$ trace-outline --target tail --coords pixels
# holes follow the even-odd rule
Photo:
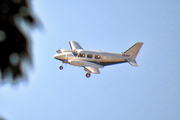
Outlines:
[[[135,59],[137,55],[143,44],[142,42],[138,42],[135,44],[123,53],[124,54],[129,56],[130,57],[126,59],[129,63],[130,64],[133,66],[138,66],[136,60]]]

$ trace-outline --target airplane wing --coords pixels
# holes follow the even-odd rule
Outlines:
[[[70,64],[75,66],[84,67],[84,70],[87,71],[91,72],[95,74],[100,74],[98,67],[99,68],[103,68],[104,66],[91,62],[86,61],[72,60],[68,60],[69,64]]]
[[[91,67],[87,66],[88,67],[84,67],[85,72],[86,71],[89,71],[95,74],[100,74],[100,73],[99,69],[95,67]]]
[[[91,62],[86,61],[72,60],[68,60],[69,64],[76,66],[83,67],[83,66],[88,67],[99,68],[103,68],[104,66]]]
[[[79,42],[73,41],[69,41],[70,47],[71,45],[71,50],[82,49],[84,49],[77,43]]]

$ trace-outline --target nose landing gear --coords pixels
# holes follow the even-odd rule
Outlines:
[[[63,68],[63,61],[60,67],[59,65],[59,69],[62,70]]]

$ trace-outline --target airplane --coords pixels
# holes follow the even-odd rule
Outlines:
[[[67,49],[63,49],[57,50],[58,54],[54,55],[53,57],[58,60],[62,61],[62,63],[60,67],[59,68],[61,71],[63,68],[63,63],[67,63],[71,65],[82,67],[84,67],[84,70],[87,71],[86,76],[88,79],[91,75],[91,73],[96,74],[100,74],[99,68],[103,68],[104,66],[127,62],[131,65],[135,67],[137,67],[138,66],[136,61],[135,59],[137,55],[143,44],[143,42],[138,42],[124,52],[121,53],[123,54],[105,52],[97,51],[85,50],[75,41],[69,41],[69,42],[71,49],[72,50]]]

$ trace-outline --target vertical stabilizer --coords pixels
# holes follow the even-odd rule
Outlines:
[[[135,59],[139,51],[143,44],[142,42],[138,42],[135,44],[127,50],[124,52],[124,54],[129,55],[131,56],[129,58],[136,60]]]
[[[136,60],[135,59],[137,55],[143,44],[142,42],[138,42],[135,44],[123,53],[126,55],[129,55],[129,57],[130,58],[126,59],[129,63],[130,64],[133,66],[138,66]]]

